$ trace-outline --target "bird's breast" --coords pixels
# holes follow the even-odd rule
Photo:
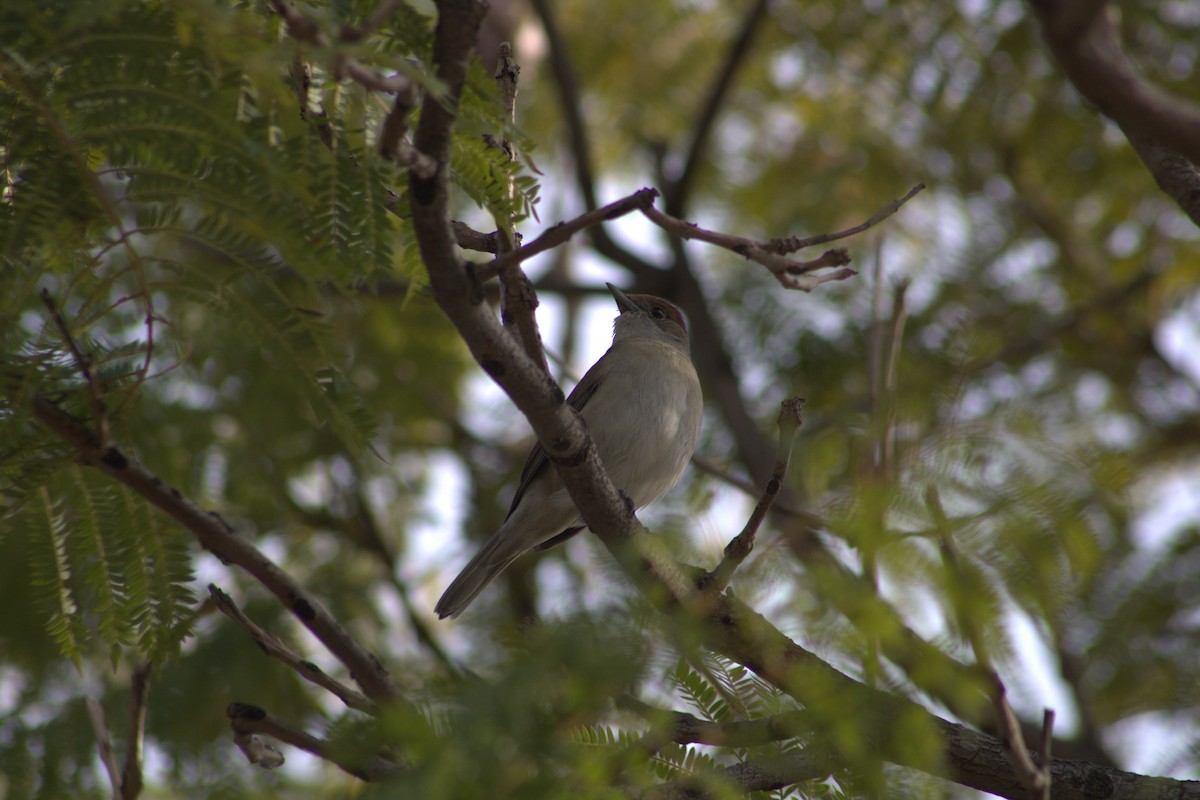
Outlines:
[[[702,400],[699,381],[690,359],[674,346],[653,340],[634,339],[617,343],[609,355],[612,364],[596,394],[584,408],[582,414],[588,425],[599,454],[615,484],[629,495],[638,507],[648,504],[662,495],[676,483],[695,449],[702,413]]]

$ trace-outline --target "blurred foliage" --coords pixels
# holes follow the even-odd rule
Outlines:
[[[203,0],[14,0],[0,12],[0,599],[0,799],[108,796],[83,696],[101,700],[119,754],[126,750],[130,671],[154,663],[146,732],[148,797],[480,796],[599,797],[802,746],[803,738],[756,748],[665,746],[648,755],[637,743],[654,727],[621,702],[629,697],[717,722],[752,720],[797,707],[740,666],[697,651],[691,636],[647,610],[588,536],[516,565],[456,624],[433,622],[430,608],[468,548],[501,521],[528,441],[508,402],[476,373],[463,346],[430,300],[406,215],[406,175],[376,152],[384,101],[326,72],[331,48],[298,49],[264,3]],[[1120,135],[1080,101],[1049,61],[1024,6],[1014,0],[909,4],[770,3],[722,107],[687,209],[691,221],[748,237],[806,236],[857,224],[921,179],[930,187],[885,224],[848,243],[861,276],[805,295],[784,293],[765,272],[726,252],[688,245],[750,409],[769,432],[778,400],[797,392],[808,398],[787,500],[822,514],[829,529],[815,535],[776,515],[734,580],[738,594],[839,669],[944,711],[979,704],[978,686],[912,643],[911,628],[934,650],[970,662],[964,636],[979,632],[1024,717],[1058,702],[1062,737],[1127,767],[1131,725],[1172,726],[1173,741],[1140,770],[1194,776],[1199,768],[1198,525],[1165,512],[1194,498],[1200,447],[1196,229],[1164,198]],[[679,173],[707,94],[746,9],[730,2],[564,0],[554,10],[583,92],[581,103],[603,199]],[[156,474],[226,520],[315,593],[389,668],[414,707],[369,720],[320,695],[202,601],[208,581],[229,590],[249,616],[336,675],[343,672],[260,586],[218,563],[139,497],[74,463],[70,451],[30,415],[39,392],[85,420],[102,398],[115,440]],[[541,195],[565,216],[582,209],[544,32],[532,10],[496,0],[490,21],[515,42],[523,73],[515,128],[505,124],[484,54],[469,76],[454,147],[455,215],[486,231],[512,219],[530,240]],[[250,701],[357,754],[382,743],[406,768],[397,779],[366,789],[334,768],[297,757],[274,774],[250,768],[232,746],[224,706]],[[696,470],[648,516],[687,561],[711,567],[752,501]],[[1199,16],[1190,2],[1123,7],[1128,50],[1148,77],[1194,100]],[[363,64],[442,90],[427,71],[434,9],[421,2],[402,7],[365,41],[345,47]],[[872,782],[871,731],[833,692],[810,710],[860,769],[769,795],[847,798]],[[573,360],[594,281],[560,257],[545,308],[566,311],[550,348]],[[298,4],[330,33],[368,17],[375,0]],[[731,433],[711,407],[700,451],[742,475]],[[954,796],[957,789],[910,770],[886,770],[894,796]],[[905,320],[890,383],[884,378],[896,284],[906,281]],[[312,59],[314,86],[306,119],[287,76],[294,58]],[[653,264],[667,251],[630,220],[611,225]],[[905,727],[890,733],[921,753],[937,750],[928,732]],[[523,157],[511,165],[480,138],[502,132]],[[1045,698],[1032,664],[1051,670],[1063,693]],[[70,342],[89,357],[96,389],[85,383]],[[925,499],[933,485],[950,519],[940,522]],[[946,537],[961,567],[946,567]]]

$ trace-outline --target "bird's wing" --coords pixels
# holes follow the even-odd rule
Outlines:
[[[548,457],[540,442],[536,442],[529,454],[523,468],[517,489],[514,495],[508,514],[509,517],[516,508],[524,494],[535,478],[548,468]],[[587,402],[595,393],[601,382],[601,366],[604,361],[603,356],[588,371],[568,396],[566,403],[577,411],[582,411]]]

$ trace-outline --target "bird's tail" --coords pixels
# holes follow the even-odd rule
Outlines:
[[[434,609],[440,618],[457,618],[463,611],[493,579],[527,549],[528,545],[514,539],[511,532],[502,527],[485,543],[444,592]]]

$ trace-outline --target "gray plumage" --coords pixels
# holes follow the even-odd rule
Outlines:
[[[613,345],[587,372],[566,400],[585,420],[600,457],[614,484],[631,498],[636,509],[655,501],[676,484],[693,453],[701,423],[702,399],[698,377],[691,361],[686,326],[681,312],[669,302],[649,295],[625,295],[608,283],[621,312],[614,322]],[[435,609],[440,618],[457,617],[498,574],[525,551],[557,545],[582,529],[583,522],[540,444],[533,448],[527,460],[507,518],[444,592]]]

